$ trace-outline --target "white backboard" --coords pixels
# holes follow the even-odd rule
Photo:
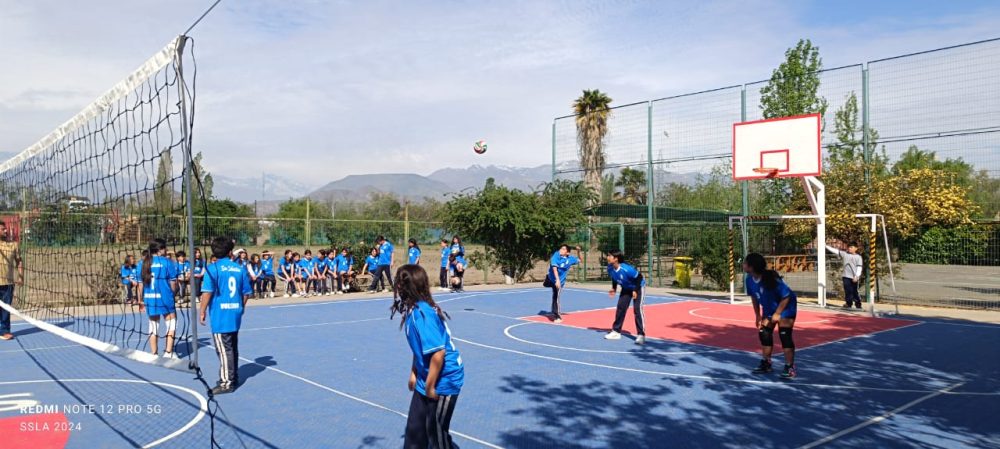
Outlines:
[[[773,177],[821,176],[821,114],[806,115],[737,123],[733,124],[733,179],[738,180],[749,180]],[[773,176],[755,171],[764,168],[777,168],[777,173]]]

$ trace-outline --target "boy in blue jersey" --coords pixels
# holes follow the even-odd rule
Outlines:
[[[184,304],[190,303],[190,289],[189,291],[191,280],[191,263],[187,259],[185,251],[176,251],[176,264],[178,275],[179,294],[178,301],[179,303]]]
[[[383,291],[392,286],[392,282],[391,269],[394,262],[394,246],[385,237],[380,235],[376,240],[379,252],[378,257],[378,267],[371,285],[367,293],[376,293],[377,289],[377,285],[381,282]],[[386,279],[383,281],[383,274]]]
[[[397,270],[390,319],[398,313],[403,317],[400,326],[405,332],[408,344],[413,355],[408,385],[409,390],[414,392],[410,404],[404,439],[404,449],[450,448],[455,447],[449,432],[450,423],[464,380],[464,367],[462,358],[452,339],[450,331],[445,321],[449,317],[434,301],[430,292],[430,284],[426,271],[420,266],[407,264]]]
[[[625,262],[623,253],[618,250],[612,250],[607,257],[608,264],[607,271],[612,283],[612,288],[609,292],[609,297],[613,299],[620,285],[622,290],[618,300],[615,318],[611,331],[606,335],[604,339],[615,340],[620,339],[623,323],[631,301],[633,305],[637,335],[634,344],[641,345],[645,344],[644,315],[642,311],[642,301],[645,291],[645,280],[637,268]]]
[[[777,272],[767,269],[766,259],[758,253],[752,253],[747,255],[742,267],[747,276],[745,281],[747,292],[751,297],[763,358],[757,368],[752,371],[756,374],[765,374],[772,371],[771,357],[773,350],[773,336],[774,326],[778,327],[785,360],[784,370],[780,377],[792,380],[796,375],[794,360],[794,344],[792,333],[797,312],[797,297],[783,281]]]
[[[421,252],[419,245],[416,239],[411,238],[408,242],[409,249],[408,250],[408,263],[411,264],[419,265]]]
[[[552,289],[551,318],[556,324],[562,322],[561,316],[559,310],[561,293],[566,281],[568,270],[573,266],[579,264],[581,258],[570,254],[570,249],[568,245],[563,244],[553,255],[550,260],[550,266],[546,277],[542,285]],[[576,249],[578,256],[581,249],[578,245]]]
[[[260,290],[263,297],[274,298],[275,288],[275,279],[274,260],[273,260],[271,251],[264,251],[261,256],[261,261],[260,270],[261,274],[260,281]]]
[[[338,257],[336,262],[337,288],[339,293],[346,293],[351,289],[350,284],[354,274],[353,268],[354,264],[354,260],[349,247],[344,247]]]
[[[126,296],[126,304],[133,304],[136,300],[136,291],[138,286],[136,266],[134,256],[128,254],[120,270],[120,275],[122,283],[125,288]]]
[[[448,285],[449,271],[449,258],[451,251],[448,241],[445,239],[441,239],[440,243],[441,249],[441,262],[439,278],[440,284],[439,291],[449,291]]]
[[[199,320],[202,325],[206,325],[206,316],[210,315],[214,345],[220,359],[220,381],[211,391],[213,395],[232,393],[239,384],[238,373],[238,335],[247,300],[253,292],[246,269],[229,257],[233,247],[232,241],[224,237],[218,237],[212,241],[212,253],[219,261],[207,267],[203,288],[204,292],[199,306]]]
[[[175,294],[177,290],[177,274],[175,264],[166,257],[166,242],[162,239],[156,239],[150,242],[140,273],[141,278],[140,293],[142,300],[139,307],[140,311],[146,310],[148,319],[150,352],[158,355],[159,321],[163,320],[166,328],[165,337],[165,349],[163,357],[174,359],[178,358],[174,353],[176,321]]]

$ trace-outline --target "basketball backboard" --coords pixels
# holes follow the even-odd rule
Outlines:
[[[738,180],[816,176],[821,175],[821,114],[806,115],[737,123],[733,124],[733,179]]]

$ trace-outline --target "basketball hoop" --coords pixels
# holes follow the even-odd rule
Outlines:
[[[756,173],[760,174],[764,174],[766,178],[773,178],[777,176],[779,169],[772,167],[758,167],[751,169]]]

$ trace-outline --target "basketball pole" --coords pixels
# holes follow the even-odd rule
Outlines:
[[[825,185],[817,178],[813,176],[803,176],[802,183],[817,223],[816,251],[817,255],[817,274],[818,278],[817,293],[817,299],[820,307],[826,307],[827,303],[826,298],[826,285],[827,281],[826,268],[826,233],[825,224],[826,220],[825,207]]]

